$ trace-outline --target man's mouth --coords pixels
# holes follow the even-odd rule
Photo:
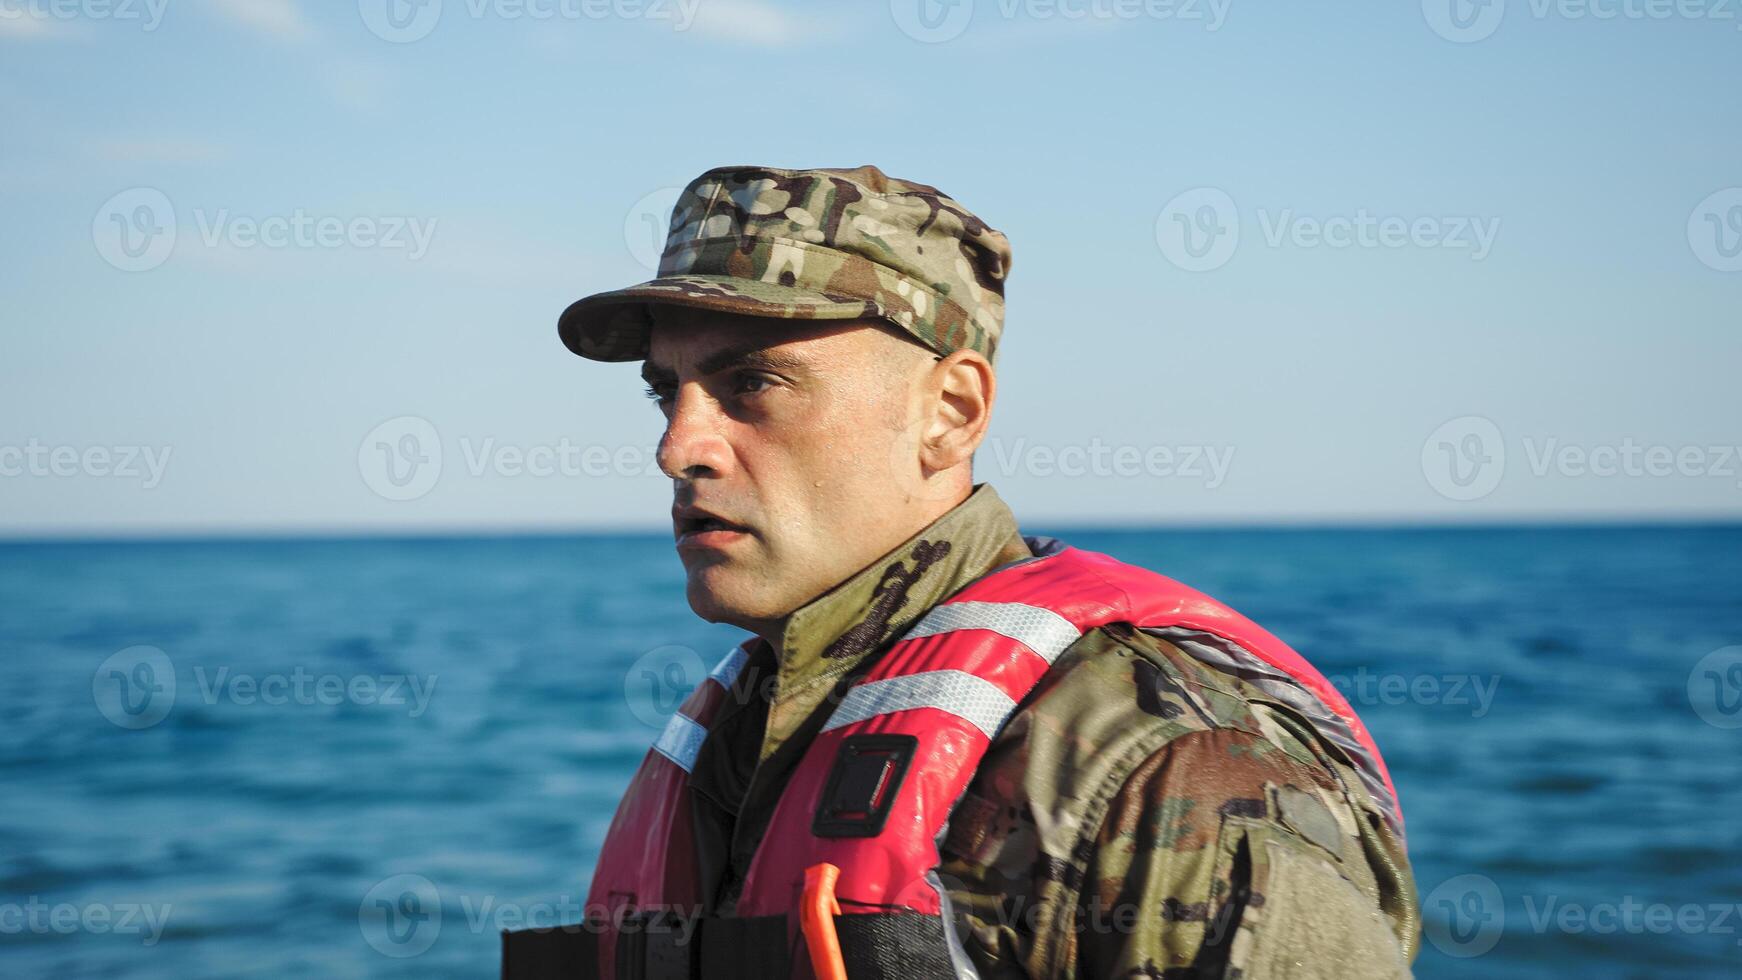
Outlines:
[[[673,509],[673,521],[676,544],[679,549],[692,548],[718,548],[739,540],[754,532],[748,526],[734,522],[700,508]]]

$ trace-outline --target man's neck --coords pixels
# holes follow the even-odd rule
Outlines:
[[[761,637],[771,646],[778,660],[783,659],[786,633],[793,615],[874,565],[885,562],[907,542],[957,508],[973,494],[973,485],[969,482],[937,501],[924,501],[911,518],[902,522],[908,528],[890,549],[812,595],[783,617],[769,621],[757,621],[755,625],[741,624],[746,629]]]

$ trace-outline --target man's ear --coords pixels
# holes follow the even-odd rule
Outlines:
[[[991,364],[977,351],[962,349],[941,358],[932,365],[929,388],[935,399],[920,444],[921,461],[930,472],[944,471],[969,462],[986,433],[996,392],[996,380]]]

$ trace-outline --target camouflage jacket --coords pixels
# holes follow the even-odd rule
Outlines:
[[[1161,638],[1116,624],[1087,632],[1063,654],[995,740],[949,823],[940,871],[957,916],[957,931],[983,977],[1407,977],[1419,936],[1416,897],[1402,840],[1387,827],[1346,760],[1304,717],[1234,676],[1214,669]],[[1009,511],[990,486],[980,485],[970,498],[890,554],[787,618],[779,656],[759,642],[695,762],[691,780],[704,885],[717,913],[729,913],[780,794],[803,752],[847,686],[929,608],[1001,564],[1031,555]]]

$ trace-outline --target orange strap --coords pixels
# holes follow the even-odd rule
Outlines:
[[[840,868],[830,863],[819,863],[806,869],[802,902],[800,908],[800,927],[805,938],[816,980],[848,980],[833,917],[841,913],[835,894],[835,886],[840,874]]]

